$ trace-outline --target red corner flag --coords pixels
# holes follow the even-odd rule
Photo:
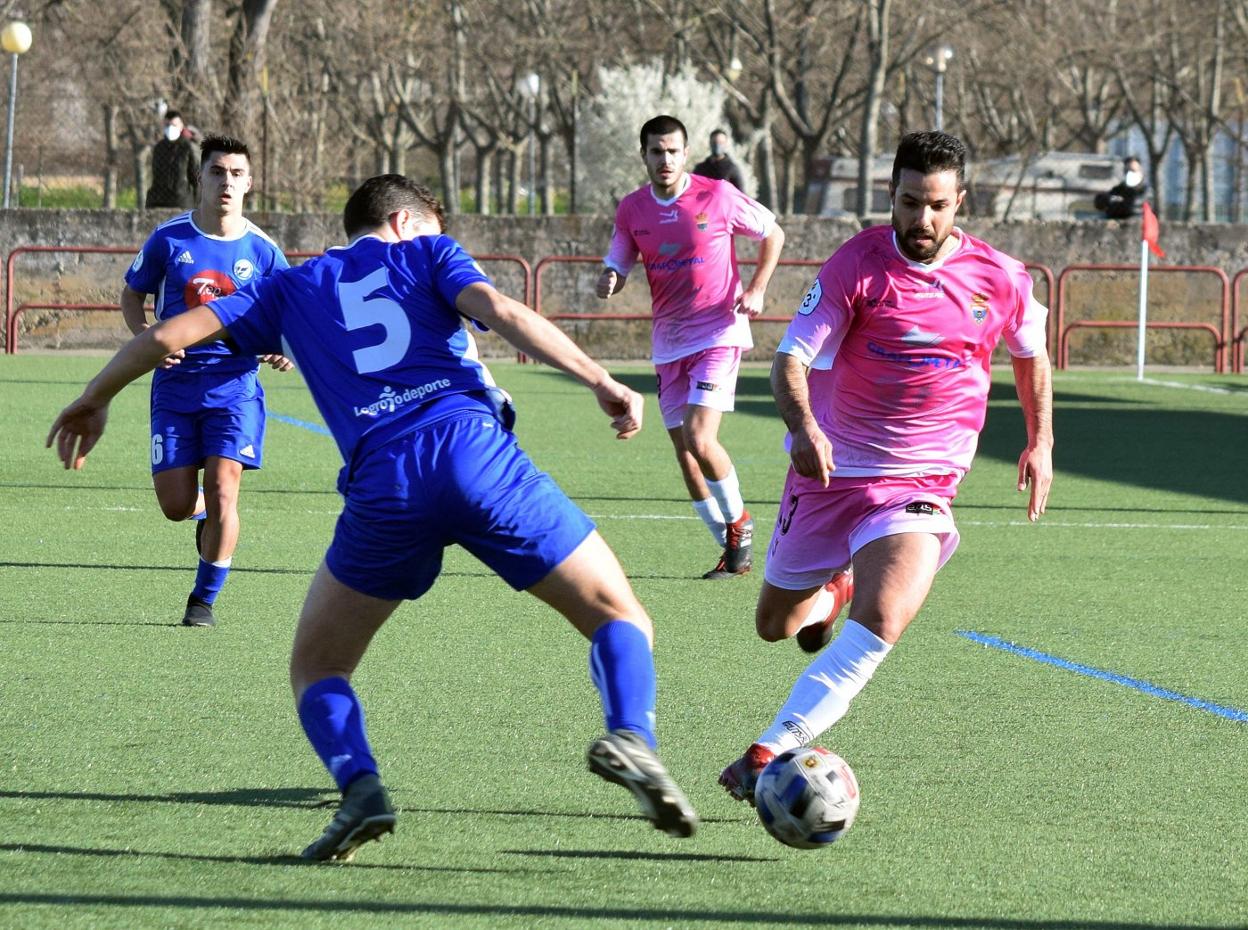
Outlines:
[[[1165,258],[1165,252],[1159,247],[1159,221],[1146,200],[1143,204],[1142,233],[1142,240],[1147,243],[1151,252],[1159,258]]]

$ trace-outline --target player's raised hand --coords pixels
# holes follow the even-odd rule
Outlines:
[[[628,439],[640,431],[642,425],[644,401],[641,395],[613,379],[609,378],[593,388],[596,397],[601,408],[611,417],[612,428],[616,430],[618,439]]]
[[[608,268],[604,268],[603,272],[601,273],[596,286],[596,296],[601,299],[608,299],[616,292],[619,279],[618,273],[612,269]]]
[[[291,371],[294,367],[293,362],[284,356],[279,354],[267,354],[259,357],[259,361],[269,365],[274,369],[281,372]]]
[[[799,430],[791,433],[790,455],[794,470],[800,475],[821,481],[824,487],[828,487],[830,474],[835,470],[832,444],[818,427],[811,430]]]
[[[46,447],[51,448],[55,441],[57,454],[66,469],[82,469],[87,456],[104,432],[109,405],[92,403],[80,397],[64,409],[55,420],[46,441]]]
[[[1030,496],[1028,506],[1028,520],[1035,523],[1045,511],[1053,476],[1051,448],[1047,445],[1041,444],[1024,450],[1020,457],[1017,490],[1022,493],[1030,484]]]
[[[765,291],[746,288],[737,299],[734,304],[734,312],[746,314],[751,320],[763,314]]]

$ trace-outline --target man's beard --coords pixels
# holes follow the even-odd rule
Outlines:
[[[894,215],[892,222],[899,248],[908,258],[921,263],[930,262],[939,252],[946,238],[937,238],[935,230],[920,226],[912,227],[908,230],[902,231]],[[916,233],[931,237],[930,245],[919,246],[913,239]]]

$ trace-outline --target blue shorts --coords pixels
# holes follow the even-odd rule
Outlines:
[[[550,476],[537,469],[511,433],[487,413],[468,412],[435,422],[388,442],[354,461],[344,493],[346,501],[325,560],[335,578],[352,589],[384,600],[415,599],[426,593],[440,573],[444,548],[455,543],[468,550],[516,590],[525,590],[548,575],[595,530],[593,522],[567,497]]]
[[[151,440],[150,451],[152,474],[178,467],[201,467],[208,456],[218,456],[240,462],[245,469],[259,469],[262,465],[266,419],[263,395],[237,402],[227,407],[202,409],[195,412],[182,412],[158,405],[154,396],[151,411]]]

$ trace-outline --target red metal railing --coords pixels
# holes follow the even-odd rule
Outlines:
[[[1244,369],[1245,355],[1245,340],[1248,335],[1248,325],[1240,328],[1241,315],[1240,310],[1239,282],[1248,275],[1248,268],[1239,270],[1232,279],[1231,288],[1231,306],[1229,327],[1227,332],[1230,340],[1231,360],[1231,370],[1235,373],[1242,373]]]
[[[129,256],[137,254],[139,248],[92,246],[22,246],[11,250],[6,262],[5,279],[6,307],[5,318],[5,354],[16,354],[18,345],[19,323],[22,314],[29,310],[96,311],[121,311],[118,304],[54,302],[26,302],[15,306],[16,260],[25,253],[55,253],[71,255],[92,254],[123,254]],[[531,303],[534,288],[532,267],[520,256],[501,254],[486,254],[473,257],[480,263],[510,263],[519,267],[523,281],[523,293],[520,299],[526,303]],[[293,251],[285,253],[288,259],[306,259],[322,254],[318,251]]]
[[[1214,368],[1217,373],[1226,372],[1226,352],[1231,324],[1231,286],[1227,275],[1219,268],[1210,266],[1177,265],[1173,266],[1158,266],[1150,269],[1150,274],[1204,274],[1216,276],[1221,284],[1220,328],[1206,323],[1150,322],[1147,328],[1168,329],[1206,329],[1213,333],[1215,341]],[[1058,352],[1055,364],[1060,370],[1068,366],[1069,330],[1079,328],[1122,329],[1139,325],[1136,321],[1083,320],[1066,324],[1068,276],[1076,272],[1125,272],[1138,271],[1138,264],[1076,264],[1065,267],[1057,278],[1057,315],[1056,326],[1058,342]]]

